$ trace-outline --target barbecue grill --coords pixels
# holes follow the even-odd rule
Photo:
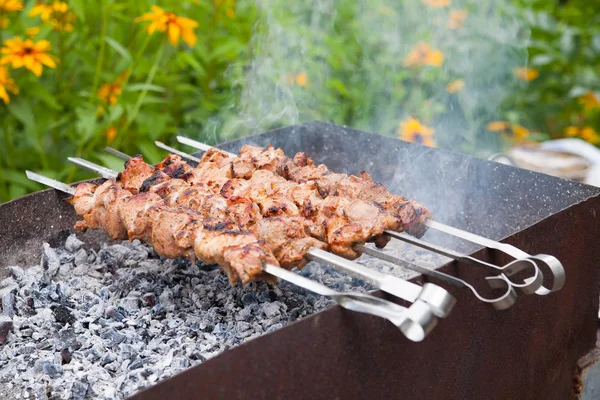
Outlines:
[[[304,398],[309,396],[355,398],[405,395],[420,398],[564,398],[573,392],[572,380],[577,360],[594,346],[598,303],[598,275],[594,263],[600,252],[593,244],[599,230],[595,215],[599,191],[579,184],[435,149],[427,148],[324,123],[307,123],[220,145],[223,150],[236,151],[244,144],[266,145],[270,143],[290,154],[300,151],[340,172],[357,173],[364,169],[394,192],[419,200],[432,209],[438,221],[496,240],[502,240],[532,254],[552,254],[562,261],[567,271],[567,280],[562,290],[547,296],[525,296],[510,309],[500,312],[481,303],[466,290],[446,286],[458,300],[458,305],[450,317],[437,327],[423,343],[414,344],[404,339],[394,327],[375,317],[342,311],[339,307],[334,307],[242,345],[143,392],[133,398],[156,398],[175,395],[180,398],[269,396],[274,393],[281,397]],[[73,211],[54,191],[43,191],[0,206],[0,216],[6,233],[0,238],[1,266],[30,264],[40,257],[41,243],[63,241],[76,220]],[[484,251],[478,246],[430,230],[425,237],[428,242],[455,249],[496,265],[505,265],[512,260],[499,252]],[[437,270],[472,282],[481,281],[482,271],[467,265],[451,263]],[[103,237],[99,232],[87,232],[82,237],[91,246]],[[426,282],[428,278],[415,274],[412,280]],[[441,285],[445,282],[431,277],[431,282]],[[543,283],[550,288],[553,283],[551,279]],[[392,297],[378,291],[377,296]]]

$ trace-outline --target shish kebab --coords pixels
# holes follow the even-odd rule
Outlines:
[[[146,192],[156,193],[169,205],[190,208],[208,218],[217,219],[229,219],[236,222],[241,229],[250,231],[260,239],[265,241],[268,247],[273,250],[279,262],[285,267],[303,266],[309,259],[341,269],[359,276],[380,289],[403,299],[413,302],[420,299],[429,305],[436,316],[446,318],[456,301],[445,289],[430,283],[420,286],[407,281],[371,270],[322,250],[327,244],[307,236],[305,222],[301,217],[281,215],[273,217],[269,215],[272,206],[266,207],[266,217],[262,216],[258,207],[249,198],[237,196],[226,198],[218,194],[214,194],[209,188],[219,193],[221,186],[213,181],[228,184],[213,173],[220,169],[209,162],[203,164],[206,168],[197,171],[196,178],[203,176],[204,180],[195,179],[194,186],[180,178],[172,178],[169,174],[184,177],[191,177],[190,167],[176,156],[170,155],[153,169],[139,157],[129,158],[124,171],[118,174],[116,172],[82,159],[68,158],[72,163],[95,172],[108,179],[118,179],[120,185],[133,193]],[[207,171],[214,172],[206,176]],[[74,197],[86,194],[82,192]],[[80,228],[86,228],[83,222]]]
[[[84,216],[86,227],[100,226],[113,237],[122,237],[123,229],[131,230],[153,245],[158,254],[168,257],[198,258],[210,263],[217,263],[226,270],[240,272],[239,268],[251,271],[260,264],[260,271],[281,278],[313,292],[332,298],[346,309],[369,314],[387,319],[399,328],[407,338],[413,341],[422,341],[437,324],[437,319],[433,314],[429,305],[419,299],[407,308],[373,296],[361,293],[341,293],[309,279],[277,266],[277,262],[262,241],[258,241],[249,233],[239,230],[234,223],[203,219],[200,214],[184,208],[167,206],[158,195],[151,193],[133,194],[125,190],[114,180],[107,180],[103,184],[81,183],[76,188],[32,172],[26,171],[28,178],[72,195],[70,200],[79,216]]]
[[[394,209],[406,213],[413,212],[412,201],[391,193],[382,185],[372,181],[368,173],[357,176],[335,173],[322,164],[317,166],[305,153],[297,153],[293,159],[286,156],[281,149],[276,149],[270,146],[266,149],[260,147],[247,145],[242,147],[238,156],[239,164],[231,167],[241,176],[255,169],[268,169],[298,183],[314,181],[323,196],[338,195],[376,201],[383,205],[386,210]],[[504,275],[513,275],[533,264],[538,270],[540,265],[550,272],[553,281],[551,287],[544,287],[542,271],[537,271],[535,275],[525,279],[523,284],[511,283],[521,292],[527,294],[547,295],[562,288],[565,282],[565,271],[559,260],[552,256],[545,254],[531,255],[509,244],[501,243],[437,222],[426,215],[413,219],[413,225],[404,231],[418,237],[428,228],[432,228],[491,249],[498,250],[516,259],[504,268]],[[462,257],[454,252],[445,250],[417,239],[388,229],[384,234],[448,256],[485,267],[490,267],[476,258]],[[207,152],[215,147],[178,135],[177,140],[182,143]],[[419,212],[421,208],[417,207],[413,210]],[[237,157],[232,153],[227,153],[232,157]]]
[[[285,241],[286,231],[285,227],[292,224],[279,217],[275,218],[267,216],[273,212],[272,207],[274,199],[281,205],[273,208],[282,212],[282,205],[289,204],[284,210],[295,215],[286,219],[296,225],[301,225],[297,215],[307,216],[306,212],[298,212],[298,209],[305,209],[309,206],[311,219],[307,219],[309,228],[317,226],[314,217],[321,211],[319,206],[327,204],[340,204],[340,202],[319,202],[319,195],[308,185],[300,185],[290,182],[279,176],[273,177],[271,171],[258,171],[246,181],[233,179],[227,180],[231,173],[226,161],[231,159],[214,149],[209,151],[200,159],[188,155],[170,147],[157,143],[162,148],[173,153],[155,167],[154,173],[139,157],[130,157],[113,149],[107,149],[111,153],[127,161],[125,170],[119,174],[120,179],[130,190],[135,191],[141,187],[145,190],[152,190],[158,193],[168,194],[166,198],[178,204],[187,204],[191,197],[203,187],[207,186],[226,197],[228,204],[233,197],[239,205],[241,198],[230,194],[232,186],[240,188],[261,187],[261,181],[270,181],[269,196],[261,196],[259,190],[237,193],[250,195],[248,202],[254,201],[263,204],[262,209],[266,216],[260,223],[279,221],[284,229],[275,234],[262,237],[272,249],[277,247],[270,238],[275,238],[276,242],[281,240]],[[497,309],[505,309],[513,305],[517,296],[510,282],[504,276],[493,276],[485,278],[489,285],[496,289],[503,289],[500,296],[492,297],[481,294],[469,283],[456,277],[432,270],[394,258],[384,253],[372,253],[373,249],[363,246],[360,235],[356,235],[347,239],[345,245],[355,252],[365,252],[379,258],[435,277],[460,286],[466,286],[482,301],[490,304]],[[78,165],[104,175],[107,178],[116,177],[117,173],[80,159],[69,159]],[[163,185],[168,184],[168,175],[177,176],[195,183],[192,188],[183,187],[173,190],[172,185],[166,190]],[[364,213],[377,223],[379,211],[367,202],[354,200],[354,205],[372,211]],[[302,196],[292,196],[286,199],[285,193],[293,192],[297,188],[300,193],[309,194],[309,201],[302,200]],[[174,154],[177,153],[199,164],[195,170]],[[364,220],[352,221],[361,224],[372,234],[374,224]],[[402,298],[402,293],[389,290],[389,286],[374,285]],[[256,217],[249,218],[246,210],[241,209],[244,222],[256,220]],[[254,232],[258,237],[265,226],[258,228],[261,224],[254,224]],[[377,271],[367,270],[357,271],[355,267],[354,273],[360,272],[363,276]],[[195,209],[203,203],[194,200],[190,207]],[[178,177],[170,180],[182,182]],[[396,224],[401,224],[402,220],[397,220]],[[276,251],[277,259],[282,262]],[[333,201],[335,195],[328,198]],[[276,188],[283,185],[283,190]],[[238,222],[241,218],[234,217]],[[352,210],[347,214],[352,216]],[[378,232],[383,232],[381,226]],[[256,176],[260,178],[253,181]],[[232,213],[237,213],[233,208]]]

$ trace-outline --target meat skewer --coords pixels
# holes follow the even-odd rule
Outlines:
[[[240,153],[241,158],[252,163],[246,162],[246,169],[249,164],[261,168],[270,168],[290,179],[301,182],[305,180],[316,180],[320,182],[323,193],[327,195],[332,193],[358,196],[362,198],[382,200],[385,208],[395,210],[405,217],[417,217],[414,222],[408,221],[409,225],[404,231],[419,237],[427,228],[431,228],[490,249],[500,251],[517,260],[532,260],[538,269],[542,267],[549,272],[553,283],[548,287],[542,284],[543,278],[541,271],[538,278],[534,277],[528,278],[525,284],[518,289],[524,293],[535,293],[539,295],[547,295],[561,289],[565,282],[565,270],[560,261],[553,256],[545,254],[531,255],[514,246],[496,241],[434,221],[428,217],[427,213],[423,213],[418,203],[403,198],[389,193],[383,186],[373,182],[368,174],[362,174],[358,177],[332,173],[325,165],[314,166],[314,162],[303,153],[298,153],[292,160],[285,156],[281,150],[270,148],[266,150],[262,148],[253,146],[245,146]],[[178,141],[196,148],[206,151],[212,147],[185,137],[177,136]],[[391,236],[418,245],[417,242],[411,242],[409,237],[402,237],[397,234],[390,233]],[[240,167],[240,172],[245,168]]]
[[[266,263],[263,267],[263,271],[321,295],[330,297],[336,301],[340,306],[353,311],[365,313],[387,319],[399,328],[407,338],[415,342],[422,341],[437,323],[437,319],[432,313],[428,305],[419,299],[408,308],[362,293],[344,293],[338,292],[316,282],[281,268],[271,263]],[[69,194],[76,196],[79,189],[80,194],[89,193],[94,186],[99,191],[99,186],[88,183],[83,183],[74,188],[65,184],[26,170],[28,178]],[[120,193],[120,189],[108,180],[105,186],[104,196],[116,198],[121,194],[123,199],[135,198],[135,195]],[[87,195],[74,202],[78,213],[82,213],[92,207],[92,196]],[[190,214],[182,211],[184,218]],[[146,205],[145,200],[139,204]],[[157,204],[161,203],[156,199]],[[143,199],[139,197],[135,199]]]
[[[281,150],[270,147],[266,149],[253,146],[244,146],[240,154],[242,162],[238,169],[245,176],[250,175],[254,169],[266,168],[282,175],[292,175],[294,180],[302,181],[310,178],[325,179],[327,190],[319,189],[327,197],[335,191],[343,191],[351,197],[369,198],[386,205],[385,209],[396,210],[399,217],[404,220],[404,225],[411,234],[420,235],[424,230],[421,226],[443,227],[456,235],[463,231],[432,221],[431,214],[418,203],[396,195],[392,195],[381,185],[373,182],[368,175],[364,174],[360,178],[341,174],[330,173],[324,165],[314,167],[314,163],[303,153],[298,153],[291,161]],[[516,260],[510,264],[500,267],[469,256],[464,256],[438,246],[434,246],[396,231],[388,229],[384,233],[390,237],[405,241],[463,262],[497,270],[508,284],[521,293],[544,295],[559,289],[564,283],[564,269],[556,258],[546,255],[519,257],[514,253]],[[462,238],[500,250],[513,249],[517,252],[525,253],[509,245],[496,242],[464,231]],[[543,275],[536,261],[545,266],[552,272],[554,279],[553,285],[550,289],[543,287]],[[522,282],[511,281],[507,278],[528,268],[533,268],[533,274]],[[179,141],[202,150],[213,151],[213,147],[182,137],[178,137]],[[237,156],[232,153],[222,152],[233,159]],[[372,249],[369,254],[385,254]],[[355,250],[365,250],[359,244]],[[235,171],[236,167],[234,163],[231,168]],[[365,190],[360,189],[361,181]],[[479,242],[475,241],[479,237]]]
[[[387,292],[408,301],[414,302],[420,299],[429,305],[436,316],[444,318],[448,315],[455,303],[454,298],[444,289],[434,284],[426,283],[422,287],[407,281],[371,270],[315,247],[307,249],[305,245],[302,251],[306,259],[319,262],[356,275]],[[170,197],[177,190],[181,194],[195,194],[194,201],[199,204],[213,196],[199,191],[194,191],[197,187],[187,185],[184,189],[174,189],[174,185],[161,185],[171,183],[174,179],[167,176],[159,169],[151,174],[151,167],[140,159],[136,157],[129,160],[125,171],[118,174],[112,171],[85,160],[76,158],[69,158],[69,160],[79,166],[95,172],[108,179],[113,179],[118,176],[122,181],[124,186],[136,191],[135,186],[144,186],[148,181],[166,177],[167,181],[159,184],[152,189],[161,194],[166,197]],[[265,225],[254,231],[262,240],[264,232],[269,230],[269,226]],[[152,176],[139,184],[143,176]],[[180,184],[185,185],[184,181],[179,180]],[[167,161],[173,158],[167,157]],[[132,184],[133,180],[138,183]]]

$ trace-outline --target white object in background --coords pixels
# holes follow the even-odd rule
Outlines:
[[[570,152],[568,153],[576,154],[590,161],[593,165],[588,171],[586,179],[583,181],[587,184],[600,187],[600,149],[580,139],[574,138],[570,138],[568,139],[561,139],[544,142],[540,144],[540,148],[548,150]]]

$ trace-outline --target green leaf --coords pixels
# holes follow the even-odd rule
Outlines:
[[[190,53],[188,52],[184,52],[186,53],[180,53],[179,56],[182,60],[194,70],[197,74],[201,76],[205,76],[206,72],[199,61]]]
[[[74,10],[77,16],[81,21],[84,24],[86,20],[85,15],[85,6],[86,2],[83,0],[71,0],[70,3],[71,6]]]
[[[7,181],[17,184],[22,187],[27,188],[31,190],[35,190],[38,188],[37,184],[33,181],[29,180],[24,172],[20,172],[11,170],[4,171],[4,176]]]
[[[99,153],[95,155],[100,161],[101,159],[101,164],[112,170],[117,171],[122,171],[124,168],[124,161],[112,155],[105,153]]]
[[[92,137],[95,132],[96,128],[96,124],[97,112],[95,109],[83,108],[77,108],[75,111],[77,115],[76,128],[80,132],[80,136],[83,135],[83,139],[87,141],[88,139]]]
[[[36,97],[45,103],[49,107],[55,111],[59,111],[62,110],[62,106],[58,103],[53,95],[49,92],[47,88],[36,81],[36,82],[30,84],[27,91],[34,97]]]
[[[149,163],[157,163],[165,157],[166,155],[164,151],[159,149],[153,142],[147,141],[138,142],[138,148],[140,149],[140,153],[144,155],[144,159]]]
[[[34,130],[35,128],[35,120],[34,115],[32,111],[28,102],[26,102],[24,98],[19,96],[14,98],[7,106],[11,114],[16,117],[19,121],[25,125],[27,129]]]
[[[117,104],[112,107],[110,107],[110,112],[109,119],[112,123],[113,122],[117,120],[122,116],[124,111],[123,106],[119,105],[121,104]]]
[[[166,92],[166,89],[160,86],[153,84],[139,83],[135,83],[133,84],[127,85],[124,90],[128,92],[133,92],[146,90],[149,91],[162,92]]]
[[[128,62],[131,62],[132,58],[131,55],[128,50],[115,40],[105,35],[104,39],[106,42],[108,44]]]

